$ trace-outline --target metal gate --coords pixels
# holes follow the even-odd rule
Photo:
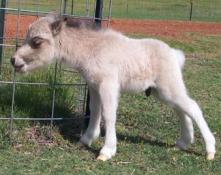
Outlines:
[[[13,132],[13,124],[17,121],[25,120],[34,121],[48,121],[52,129],[54,121],[63,120],[73,120],[85,115],[88,98],[86,84],[80,75],[73,70],[59,63],[56,63],[48,68],[37,71],[29,75],[17,75],[10,64],[10,58],[17,48],[22,44],[28,25],[41,16],[43,16],[51,12],[55,12],[75,18],[85,19],[94,21],[99,26],[101,26],[101,21],[105,21],[105,23],[108,27],[110,21],[111,13],[112,0],[103,2],[103,0],[79,0],[81,1],[72,0],[1,0],[0,17],[0,121],[8,121],[9,134]]]

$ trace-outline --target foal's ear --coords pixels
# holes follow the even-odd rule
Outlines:
[[[67,21],[67,17],[60,17],[60,18],[55,20],[54,22],[50,24],[50,26],[53,36],[55,36],[60,33],[60,32],[62,29],[62,28],[66,22]]]

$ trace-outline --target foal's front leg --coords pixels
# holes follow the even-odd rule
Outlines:
[[[89,87],[90,97],[90,118],[89,125],[86,131],[81,138],[80,141],[82,143],[85,145],[90,146],[94,140],[98,138],[100,133],[100,129],[101,113],[101,105],[99,96],[97,91]]]
[[[118,84],[113,82],[114,81],[105,81],[100,85],[99,92],[101,103],[101,114],[104,120],[105,124],[105,141],[104,146],[103,146],[97,159],[100,160],[105,161],[109,159],[113,156],[115,155],[116,151],[117,140],[116,135],[116,130],[115,126],[116,120],[116,114],[117,110],[118,102],[119,91]]]

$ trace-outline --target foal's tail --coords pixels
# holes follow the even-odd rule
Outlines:
[[[183,51],[177,49],[173,49],[172,47],[172,53],[174,56],[175,57],[178,59],[178,62],[181,69],[184,67],[185,60],[185,56],[183,52]]]

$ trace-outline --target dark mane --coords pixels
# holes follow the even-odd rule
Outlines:
[[[68,27],[80,29],[98,30],[100,29],[96,26],[96,25],[93,19],[83,19],[68,17],[66,17],[66,26]]]

